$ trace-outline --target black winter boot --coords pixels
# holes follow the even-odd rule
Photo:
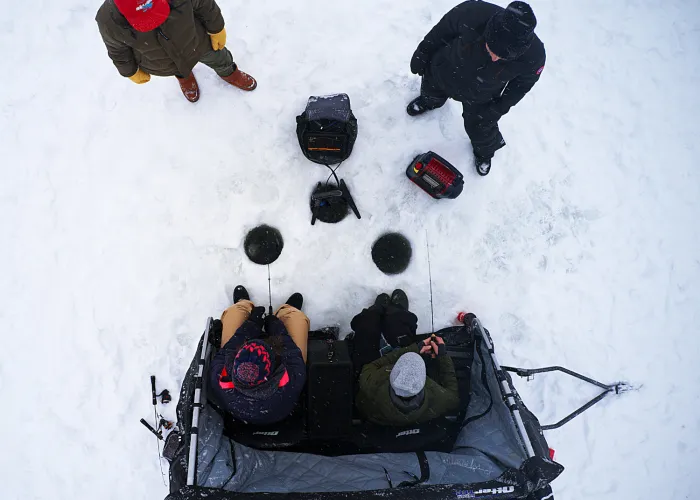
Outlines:
[[[411,116],[417,116],[422,114],[428,111],[435,109],[435,107],[428,104],[422,96],[419,96],[409,103],[406,109],[407,113]]]
[[[233,300],[234,304],[242,300],[250,300],[250,298],[249,294],[247,290],[244,286],[240,285],[239,285],[234,288],[233,295]]]
[[[287,299],[286,304],[291,306],[297,309],[301,310],[303,305],[303,295],[297,292],[293,294]]]
[[[409,302],[406,294],[402,289],[397,289],[392,292],[391,303],[395,305],[404,310],[408,311],[409,306]]]
[[[374,305],[381,307],[386,307],[391,303],[391,299],[389,295],[385,293],[382,293],[377,296]]]
[[[477,173],[481,176],[485,176],[489,174],[491,167],[491,158],[482,158],[475,156],[474,160]]]

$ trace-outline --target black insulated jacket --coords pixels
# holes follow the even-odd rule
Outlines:
[[[466,104],[482,104],[491,103],[500,114],[504,114],[522,99],[538,80],[545,64],[546,55],[543,43],[536,35],[530,47],[521,57],[514,60],[501,60],[493,62],[486,49],[484,33],[488,20],[504,8],[486,2],[469,0],[455,7],[443,17],[418,46],[411,62],[412,70],[434,81],[449,97]]]

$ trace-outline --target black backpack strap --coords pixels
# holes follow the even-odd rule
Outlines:
[[[411,473],[404,471],[409,476],[413,477],[413,481],[406,481],[399,484],[397,488],[413,487],[426,482],[430,480],[430,468],[428,459],[425,452],[420,451],[415,453],[419,461],[421,476],[420,478]]]

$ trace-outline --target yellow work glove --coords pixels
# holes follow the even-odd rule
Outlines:
[[[226,30],[224,29],[218,33],[214,34],[210,34],[211,41],[212,47],[214,51],[218,51],[225,47],[226,41]]]
[[[137,84],[142,84],[146,83],[150,81],[151,75],[147,73],[140,69],[138,69],[136,73],[130,77],[128,78],[132,81]]]

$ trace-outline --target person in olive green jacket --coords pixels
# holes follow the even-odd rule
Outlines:
[[[447,354],[443,340],[439,337],[433,336],[422,343],[395,350],[386,355],[366,364],[362,368],[359,379],[359,390],[356,404],[361,414],[368,420],[379,425],[392,426],[407,426],[427,422],[459,408],[460,401],[457,377],[452,360]],[[364,349],[363,344],[371,345],[373,351],[376,344],[374,340],[374,329],[355,331],[355,350]],[[394,300],[385,307],[400,307],[408,310],[407,300],[402,291],[398,290],[392,295],[399,296],[403,295],[403,300]],[[437,374],[435,380],[428,377],[424,357],[437,365]],[[381,294],[373,307],[378,309],[382,302],[388,303],[388,296]],[[373,311],[371,307],[353,319],[354,325],[359,325],[358,317]]]
[[[226,33],[223,16],[215,0],[106,0],[97,12],[96,20],[109,56],[121,75],[138,84],[149,82],[151,76],[176,76],[185,97],[192,103],[199,99],[200,91],[192,70],[199,61],[213,69],[224,81],[243,90],[252,91],[257,85],[255,79],[238,69],[231,53],[226,47]]]

